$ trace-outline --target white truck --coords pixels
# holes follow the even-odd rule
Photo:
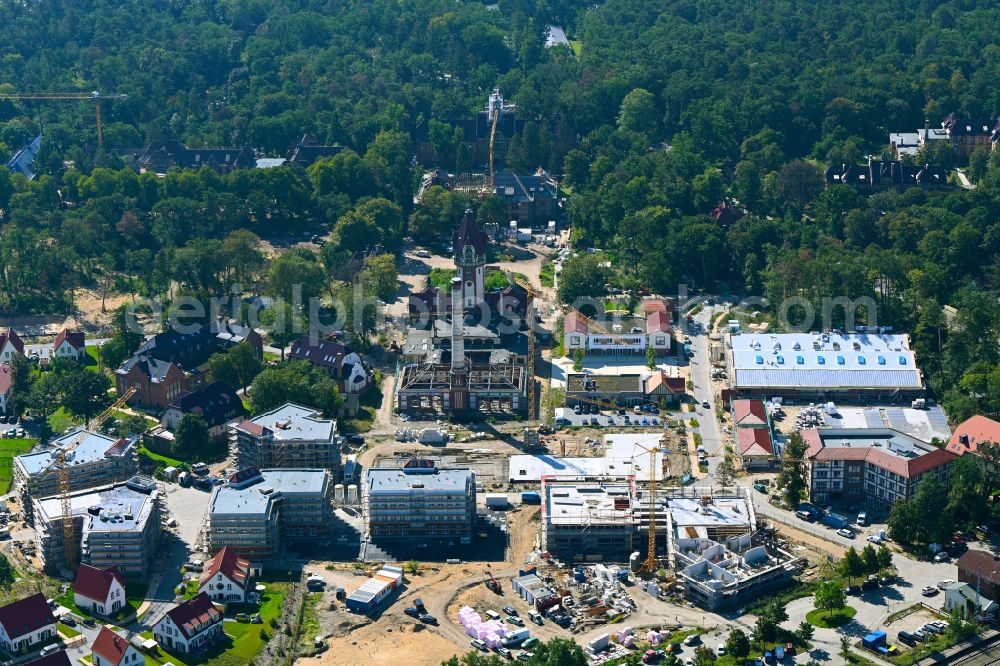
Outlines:
[[[520,646],[524,641],[530,638],[530,630],[523,628],[508,634],[502,641],[503,646],[508,648]]]

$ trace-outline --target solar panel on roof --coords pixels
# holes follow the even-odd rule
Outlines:
[[[878,355],[877,360],[879,365],[885,365],[886,363],[884,356]]]
[[[820,365],[824,365],[825,363],[825,358],[822,356],[817,356],[817,363]]]
[[[796,356],[796,362],[799,364],[804,364],[804,359],[803,357],[799,355],[800,356]]]
[[[900,355],[899,358],[899,364],[902,365],[906,365],[907,361],[906,362],[906,358],[904,355]]]
[[[763,357],[760,355],[756,355],[755,358],[757,364],[763,364]]]
[[[784,363],[784,359],[783,356],[779,355],[777,356],[776,357],[776,361],[778,364],[782,364]]]
[[[845,364],[845,360],[843,356],[839,356],[838,354],[837,358],[837,362],[839,365],[843,365]]]
[[[858,362],[861,366],[866,364],[866,360],[864,356],[859,355],[857,358],[858,358]]]

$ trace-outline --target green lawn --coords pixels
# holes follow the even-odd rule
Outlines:
[[[61,623],[57,623],[57,631],[67,638],[72,638],[76,636],[80,635],[81,632],[73,628]]]
[[[226,613],[226,618],[232,618],[237,612],[260,613],[264,624],[255,624],[231,621],[225,622],[224,629],[230,640],[221,643],[196,658],[188,654],[169,651],[161,647],[158,657],[147,656],[147,665],[161,665],[171,662],[178,666],[245,666],[259,653],[266,641],[262,636],[262,631],[269,637],[272,630],[269,624],[270,620],[279,618],[289,586],[288,582],[264,582],[267,588],[259,608],[252,606],[231,604]],[[151,632],[143,632],[143,637],[152,638]]]
[[[451,280],[457,275],[454,269],[438,268],[432,268],[428,276],[428,281],[431,287],[432,286],[439,289],[450,289]]]
[[[160,467],[178,466],[184,463],[183,461],[160,454],[152,452],[143,445],[141,445],[138,450],[139,454],[147,457],[157,462]]]
[[[51,430],[54,434],[60,434],[68,428],[78,425],[82,425],[83,421],[71,415],[62,406],[58,410],[48,417],[48,423]]]
[[[574,53],[578,58],[582,52],[582,42],[579,40],[570,40],[570,44]]]
[[[811,624],[818,627],[827,628],[834,628],[842,626],[851,620],[856,614],[857,610],[851,607],[846,607],[838,611],[832,612],[821,610],[814,610],[807,613],[806,620]]]
[[[136,582],[136,583],[126,583],[126,601],[127,605],[117,613],[110,617],[112,619],[120,619],[137,610],[144,600],[146,591],[148,587],[148,583]],[[68,590],[64,593],[55,597],[56,601],[73,612],[83,617],[92,616],[96,617],[91,612],[83,610],[76,605],[74,601],[73,589],[71,584]]]
[[[36,442],[34,439],[4,438],[0,438],[0,494],[7,493],[12,482],[12,465],[13,457],[26,453],[33,447]]]

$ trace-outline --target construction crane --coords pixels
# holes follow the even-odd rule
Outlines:
[[[510,271],[505,271],[508,280],[524,289],[526,293],[526,317],[528,324],[528,355],[526,372],[527,376],[527,382],[528,420],[534,421],[538,419],[538,414],[535,385],[535,368],[536,340],[534,306],[535,296],[542,297],[543,295],[530,284]]]
[[[659,563],[656,557],[656,521],[655,517],[657,482],[656,467],[657,463],[656,455],[661,453],[667,456],[686,455],[682,452],[672,450],[669,446],[669,433],[665,432],[658,445],[649,448],[636,444],[637,447],[648,452],[650,456],[649,466],[648,505],[648,550],[646,560],[641,564],[640,571],[644,573],[654,573],[659,567]]]
[[[485,183],[484,194],[491,195],[494,193],[494,173],[495,151],[495,142],[498,123],[499,119],[503,113],[504,105],[503,99],[499,95],[498,88],[490,98],[490,111],[492,114],[492,119],[489,146],[489,157],[488,172]]]
[[[58,472],[58,483],[62,517],[62,525],[64,541],[66,567],[71,574],[75,571],[77,563],[77,555],[76,532],[72,517],[70,474],[70,468],[68,464],[72,454],[76,449],[89,434],[89,430],[82,430],[58,453],[54,461],[54,465]],[[131,387],[108,408],[89,423],[89,428],[96,430],[104,423],[136,393],[136,387]]]
[[[103,136],[101,104],[103,100],[116,101],[121,101],[128,98],[128,94],[103,94],[97,91],[87,93],[0,93],[0,99],[19,100],[46,100],[63,101],[92,100],[95,105],[98,146],[103,148]]]

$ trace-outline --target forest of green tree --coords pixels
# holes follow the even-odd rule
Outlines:
[[[817,305],[824,296],[871,297],[878,305],[878,323],[911,333],[933,394],[945,401],[953,418],[1000,411],[1000,154],[974,153],[967,168],[976,190],[885,192],[866,198],[843,186],[825,188],[821,171],[829,164],[854,163],[884,152],[889,131],[913,131],[950,113],[983,121],[1000,116],[1000,7],[984,0],[730,3],[713,0],[501,0],[496,6],[448,0],[154,0],[0,3],[0,92],[87,91],[127,94],[129,99],[105,104],[104,150],[97,150],[92,104],[0,100],[0,155],[8,155],[44,130],[38,178],[31,182],[0,170],[0,310],[17,312],[67,310],[79,285],[160,294],[173,282],[194,293],[265,282],[273,292],[301,277],[349,278],[347,259],[376,244],[396,255],[406,235],[432,241],[448,230],[464,209],[464,199],[436,189],[417,207],[412,199],[422,168],[413,162],[415,130],[425,124],[443,163],[458,158],[448,121],[478,111],[494,86],[515,102],[524,129],[508,150],[508,164],[517,171],[544,167],[560,178],[570,198],[567,213],[578,247],[600,248],[615,268],[604,276],[593,254],[565,267],[585,275],[560,296],[599,295],[605,284],[673,293],[679,283],[781,299],[793,295]],[[131,172],[115,153],[160,138],[176,138],[191,146],[250,146],[260,155],[280,155],[305,132],[347,150],[306,170],[291,167],[218,175],[207,170],[171,173],[165,178]],[[262,260],[256,238],[324,229],[334,233],[319,257],[294,254],[277,269]],[[749,215],[725,229],[707,215],[726,196]],[[544,48],[545,25],[562,25],[578,48]],[[956,307],[957,319],[946,326],[944,305]],[[917,159],[948,161],[940,151]]]

